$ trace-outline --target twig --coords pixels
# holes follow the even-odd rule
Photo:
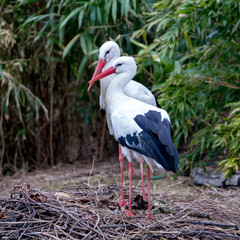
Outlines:
[[[94,155],[91,168],[88,178],[88,185],[90,185],[90,179],[94,166],[95,161],[95,157]]]
[[[85,223],[83,222],[80,223],[82,224],[86,227],[90,229],[99,235],[103,237],[103,239],[109,239],[105,236],[104,235],[102,232],[100,232],[97,230],[91,227]]]
[[[134,227],[134,228],[138,227],[132,224],[116,224],[114,225],[101,225],[100,228],[116,228],[129,227]]]
[[[191,230],[193,231],[179,232],[166,232],[158,234],[147,234],[146,237],[155,238],[160,237],[164,237],[169,239],[169,235],[172,235],[171,238],[175,238],[180,235],[188,236],[189,235],[204,235],[202,234],[211,235],[216,235],[220,236],[236,238],[240,238],[240,236],[236,235],[221,233],[208,231],[196,230]]]
[[[192,212],[194,213],[189,214],[189,216],[201,218],[206,218],[210,219],[210,217],[211,219],[210,214],[206,213]]]
[[[222,223],[210,222],[202,221],[186,220],[177,220],[174,222],[179,223],[188,223],[193,224],[208,225],[216,226],[224,228],[230,228],[235,230],[239,230],[240,228],[239,226],[232,224],[226,224]]]
[[[66,239],[76,240],[78,239],[72,237],[67,233],[64,231],[58,226],[56,226],[61,233],[65,236],[68,238]]]
[[[52,223],[52,221],[40,220],[36,221],[26,221],[12,222],[6,221],[8,222],[2,222],[1,220],[0,224],[2,225],[6,224],[9,225],[24,224],[29,223],[27,224],[42,223]]]
[[[85,240],[90,240],[96,237],[98,235],[96,234],[95,234],[90,237]]]
[[[239,204],[240,204],[240,201],[237,200],[228,196],[228,195],[221,193],[212,187],[210,186],[212,190],[219,194],[220,195],[225,197]]]
[[[37,233],[32,233],[33,235],[37,235],[37,234],[41,235],[45,235],[45,236],[49,237],[49,239],[61,240],[60,239],[60,238],[54,236],[54,235],[44,232],[35,232]]]
[[[189,208],[193,205],[194,205],[194,204],[197,200],[196,198],[194,201],[182,210],[179,212],[181,213],[188,209]],[[185,214],[182,218],[186,216]]]
[[[196,234],[203,235],[201,234],[216,235],[228,237],[236,238],[240,238],[240,236],[237,235],[227,234],[209,231],[203,231],[199,230],[201,231],[195,230],[191,230],[193,231],[185,232],[186,233],[182,232],[180,233],[184,235],[192,234]]]

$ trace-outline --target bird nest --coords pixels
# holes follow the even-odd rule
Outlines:
[[[232,197],[232,190],[228,193],[208,187],[204,192],[199,187],[198,194],[189,193],[185,196],[181,193],[175,192],[169,188],[167,191],[158,192],[151,195],[154,219],[147,219],[147,204],[138,194],[140,189],[134,188],[133,191],[133,211],[136,217],[126,217],[127,206],[121,207],[118,204],[120,197],[120,189],[118,185],[110,185],[103,187],[94,187],[82,184],[63,191],[49,192],[44,192],[34,189],[28,184],[16,185],[10,195],[0,198],[0,239],[155,239],[240,239],[240,207],[239,196]]]

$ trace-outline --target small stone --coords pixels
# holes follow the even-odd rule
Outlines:
[[[229,179],[224,176],[224,173],[218,172],[214,172],[208,169],[206,170],[208,171],[204,171],[204,169],[200,167],[197,167],[193,169],[190,175],[191,175],[195,184],[200,186],[204,184],[208,184],[208,185],[217,187],[234,186],[240,186],[240,171],[235,174],[230,178]]]

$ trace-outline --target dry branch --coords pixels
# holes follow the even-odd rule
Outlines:
[[[176,220],[176,223],[188,223],[193,224],[208,225],[217,226],[223,228],[229,228],[237,230],[240,230],[240,226],[238,226],[234,224],[228,224],[213,222],[200,221],[186,220]]]

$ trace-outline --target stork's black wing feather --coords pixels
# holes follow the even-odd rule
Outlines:
[[[143,115],[137,115],[134,119],[138,125],[143,131],[137,134],[136,132],[132,135],[128,134],[127,136],[121,136],[118,140],[120,144],[138,152],[144,155],[152,158],[158,163],[166,170],[176,172],[178,167],[179,162],[179,158],[178,153],[172,141],[171,132],[170,130],[171,126],[170,122],[166,119],[162,120],[161,112],[153,111],[152,110]]]

